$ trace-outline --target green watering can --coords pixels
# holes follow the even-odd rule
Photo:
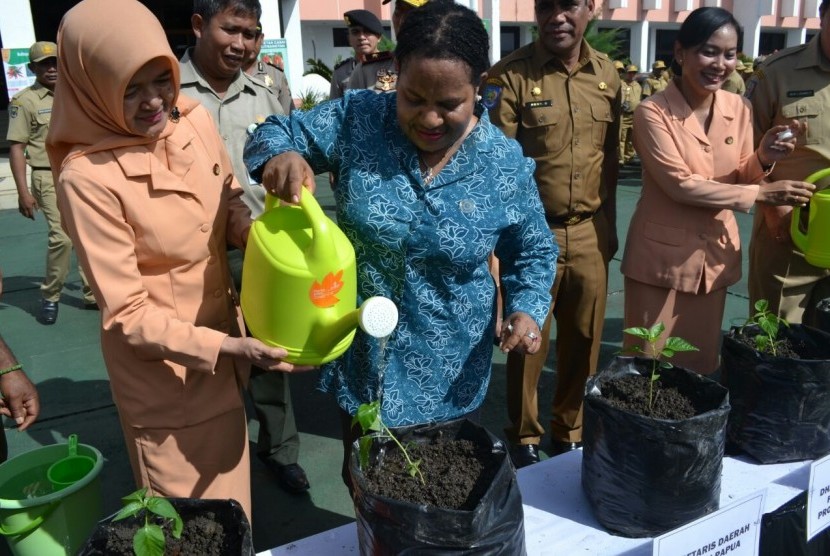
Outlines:
[[[802,231],[801,220],[801,207],[794,207],[791,224],[791,235],[794,243],[799,250],[804,253],[807,262],[815,266],[823,268],[830,268],[830,189],[824,189],[813,194],[808,206],[808,217],[806,229]],[[803,181],[813,183],[830,176],[830,167],[810,175]]]
[[[244,258],[241,297],[241,307],[251,334],[268,345],[285,348],[288,353],[286,361],[303,365],[320,365],[341,356],[352,343],[357,326],[374,337],[382,338],[391,334],[398,321],[397,306],[385,297],[371,297],[357,309],[355,251],[347,237],[324,213],[312,194],[303,187],[299,206],[281,204],[271,195],[266,195],[266,210],[252,225]]]

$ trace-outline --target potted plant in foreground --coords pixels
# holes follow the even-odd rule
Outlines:
[[[722,384],[729,389],[732,406],[727,431],[730,448],[742,450],[764,464],[818,458],[830,452],[830,333],[799,324],[791,324],[770,311],[768,301],[761,299],[754,304],[755,313],[742,325],[734,327],[725,335],[722,346]]]
[[[350,470],[361,554],[393,554],[423,551],[458,554],[469,553],[499,554],[509,556],[525,554],[525,545],[521,496],[505,445],[483,428],[467,420],[459,420],[433,425],[403,428],[392,431],[382,421],[380,400],[360,405],[352,423],[361,426],[364,435],[353,444]]]
[[[165,498],[147,495],[147,488],[142,488],[123,498],[124,507],[114,515],[100,522],[93,531],[86,544],[78,553],[82,556],[104,555],[111,556],[125,555],[146,556],[208,554],[254,556],[250,525],[240,505],[235,500],[219,500],[180,498]]]
[[[714,381],[682,368],[672,366],[667,360],[678,352],[698,349],[681,338],[671,337],[658,349],[665,325],[658,323],[650,328],[629,328],[624,332],[642,338],[649,347],[648,358],[618,356],[604,369],[587,382],[584,408],[582,475],[583,489],[599,522],[613,533],[631,537],[656,536],[717,509],[719,502],[721,473],[729,399],[726,389]]]

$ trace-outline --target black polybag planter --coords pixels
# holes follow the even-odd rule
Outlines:
[[[677,387],[680,392],[692,399],[700,414],[685,420],[666,420],[647,417],[612,407],[601,393],[604,382],[623,375],[635,373],[650,377],[653,360],[642,358],[616,357],[604,370],[589,379],[586,387],[583,426],[582,486],[598,521],[613,534],[629,537],[650,537],[659,535],[718,509],[727,417],[729,410],[729,395],[726,389],[714,381],[682,368],[660,369],[661,381],[664,385]]]
[[[167,498],[180,515],[185,524],[188,520],[211,511],[215,514],[215,520],[222,525],[226,536],[222,549],[223,556],[255,556],[250,523],[241,506],[237,501],[230,499]],[[106,544],[109,533],[113,526],[113,518],[118,514],[114,514],[98,523],[85,544],[78,552],[78,556],[89,556],[106,555]],[[144,523],[144,516],[123,519],[117,523]]]
[[[826,298],[818,302],[816,309],[816,327],[823,331],[830,333],[830,299]]]
[[[830,453],[830,334],[804,325],[794,324],[781,329],[779,335],[788,339],[804,354],[817,359],[797,359],[771,356],[760,352],[736,339],[739,328],[734,328],[724,337],[722,347],[722,384],[729,389],[732,407],[727,428],[728,441],[763,464],[815,459]],[[757,327],[747,327],[745,334],[757,333]]]
[[[521,496],[516,479],[515,469],[507,455],[507,449],[503,442],[482,427],[467,420],[458,420],[440,424],[402,429],[393,432],[405,446],[407,442],[426,443],[440,435],[448,438],[469,440],[486,445],[500,462],[500,467],[492,483],[475,508],[471,511],[451,510],[397,500],[367,492],[365,478],[359,464],[359,446],[357,440],[353,445],[350,466],[359,543],[361,554],[383,555],[406,554],[455,555],[464,554],[518,556],[526,553]],[[373,457],[384,450],[398,449],[389,441],[373,444]]]
[[[824,530],[808,542],[806,538],[807,518],[807,492],[802,492],[782,506],[771,512],[763,514],[761,525],[760,537],[759,556],[827,556],[830,552],[830,530]]]

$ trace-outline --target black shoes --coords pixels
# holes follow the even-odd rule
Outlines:
[[[41,299],[41,308],[39,318],[40,322],[45,325],[51,325],[55,323],[57,319],[59,306],[57,302]]]
[[[551,440],[551,457],[558,455],[580,448],[583,444],[580,442],[568,442],[556,440]]]
[[[537,444],[525,444],[523,445],[514,445],[511,450],[510,455],[512,462],[517,469],[540,462]]]
[[[301,494],[305,492],[310,488],[310,484],[308,480],[305,472],[299,464],[294,463],[292,464],[282,465],[272,460],[266,459],[264,462],[266,466],[276,477],[280,486],[286,491],[292,494]]]

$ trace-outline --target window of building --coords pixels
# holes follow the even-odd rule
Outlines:
[[[773,53],[786,47],[786,34],[781,32],[769,32],[761,31],[759,38],[759,54],[766,55]]]
[[[668,67],[674,55],[674,44],[678,34],[678,29],[657,29],[655,32],[655,48],[654,59],[649,61],[648,69],[642,71],[650,71],[652,63],[658,60],[664,61]]]
[[[500,31],[500,39],[501,43],[500,48],[500,57],[504,57],[520,47],[520,41],[521,31],[519,26],[510,26],[502,25]]]

